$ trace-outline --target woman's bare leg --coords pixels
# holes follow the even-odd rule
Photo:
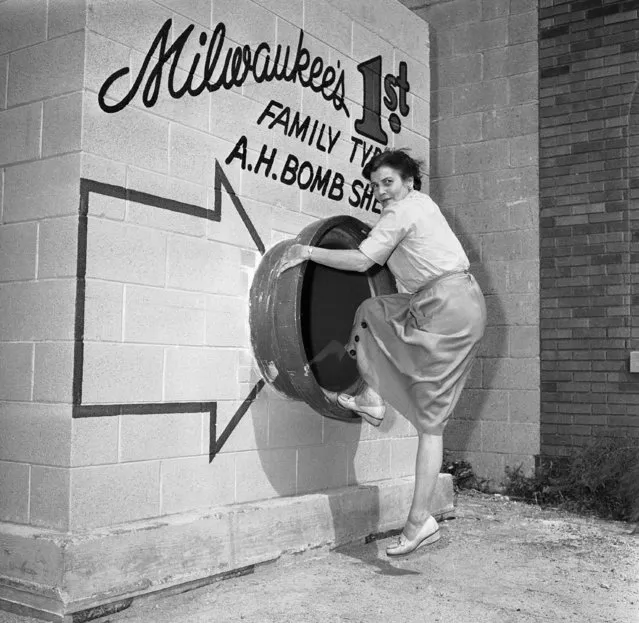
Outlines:
[[[425,433],[419,435],[415,474],[415,483],[412,503],[403,532],[408,539],[414,539],[418,531],[431,514],[432,498],[435,490],[443,459],[443,437]]]

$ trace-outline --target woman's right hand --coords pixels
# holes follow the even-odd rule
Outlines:
[[[299,244],[292,244],[289,248],[281,261],[279,269],[280,274],[287,270],[308,260],[311,254],[311,247]]]

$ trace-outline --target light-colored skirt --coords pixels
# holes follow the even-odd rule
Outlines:
[[[473,276],[465,272],[445,275],[434,280],[415,293],[378,296],[365,300],[357,310],[347,352],[357,360],[358,369],[363,380],[389,404],[412,421],[420,432],[441,435],[465,384],[486,325],[486,309],[483,294]]]

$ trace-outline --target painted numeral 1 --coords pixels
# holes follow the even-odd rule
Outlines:
[[[364,86],[363,109],[363,114],[361,119],[355,121],[355,130],[360,134],[378,142],[384,145],[388,144],[388,137],[382,128],[381,123],[381,89],[382,57],[380,55],[357,65],[358,71],[362,74]]]

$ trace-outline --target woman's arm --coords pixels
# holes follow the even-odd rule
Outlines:
[[[344,250],[336,249],[327,249],[318,247],[296,244],[290,247],[285,256],[280,267],[280,273],[299,264],[307,260],[311,260],[319,264],[341,270],[360,272],[364,272],[370,268],[375,262],[357,249],[348,249]]]

